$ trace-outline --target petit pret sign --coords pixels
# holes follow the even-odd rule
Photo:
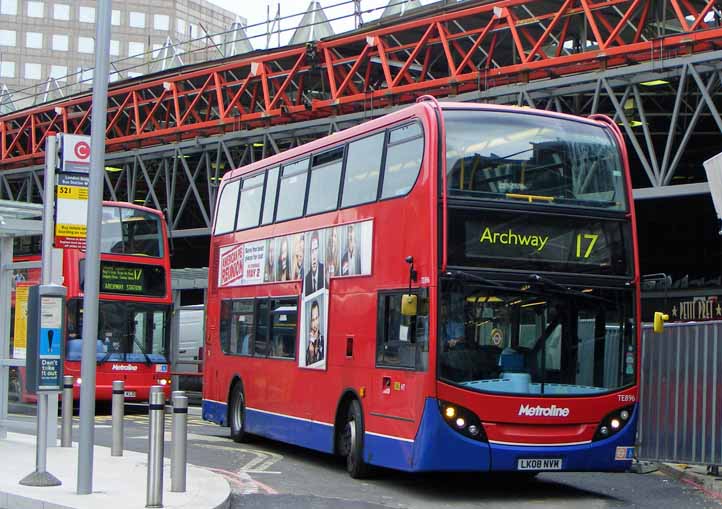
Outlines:
[[[145,289],[144,271],[142,267],[126,266],[110,265],[104,264],[101,268],[101,282],[100,291],[108,293],[143,293]]]

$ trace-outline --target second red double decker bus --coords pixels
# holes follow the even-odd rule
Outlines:
[[[167,397],[170,393],[171,380],[169,358],[170,318],[172,299],[167,225],[161,213],[149,208],[123,202],[103,202],[102,210],[98,324],[96,355],[96,400],[109,402],[112,397],[112,381],[123,379],[126,401],[147,401],[151,385],[164,385]],[[79,400],[83,322],[83,299],[85,252],[79,249],[63,249],[63,283],[67,290],[64,374],[74,376],[74,398]],[[40,259],[40,237],[20,237],[15,244],[15,261],[36,261]],[[39,269],[26,269],[16,274],[16,290],[27,284],[39,284]],[[24,369],[12,373],[11,386],[21,399],[29,399],[24,392]]]
[[[634,212],[626,151],[618,128],[606,117],[582,118],[542,111],[476,104],[438,103],[431,99],[226,174],[219,196],[211,242],[203,418],[230,427],[233,439],[242,440],[248,432],[347,457],[348,473],[357,478],[372,464],[402,470],[517,471],[623,471],[631,465],[637,417],[639,346],[639,283]]]

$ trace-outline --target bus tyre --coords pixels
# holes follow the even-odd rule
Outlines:
[[[369,466],[363,461],[363,451],[364,433],[361,406],[357,400],[352,400],[349,405],[345,424],[342,436],[342,450],[346,457],[346,464],[347,470],[350,476],[355,479],[360,479],[369,475]]]
[[[245,425],[245,400],[242,388],[240,382],[233,387],[231,395],[229,408],[230,408],[229,416],[230,432],[231,438],[236,442],[244,442],[246,438]]]

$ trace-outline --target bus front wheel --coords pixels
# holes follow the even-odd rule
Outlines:
[[[245,426],[245,403],[244,394],[240,383],[237,383],[232,390],[230,401],[230,410],[229,421],[231,438],[236,442],[244,442],[246,437]]]
[[[363,441],[364,433],[361,406],[357,400],[353,400],[349,403],[346,421],[341,439],[342,447],[342,452],[346,457],[346,465],[348,473],[353,478],[357,479],[366,477],[369,473],[369,467],[363,460]]]

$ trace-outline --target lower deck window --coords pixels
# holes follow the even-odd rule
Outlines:
[[[225,300],[221,304],[220,338],[222,351],[226,354],[262,357],[269,357],[295,359],[297,331],[297,297]]]

